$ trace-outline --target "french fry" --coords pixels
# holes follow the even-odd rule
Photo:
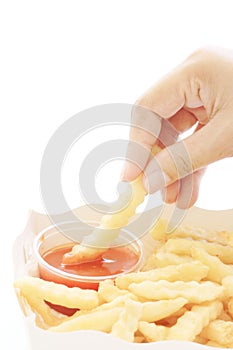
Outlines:
[[[115,286],[113,281],[111,280],[105,280],[99,284],[98,292],[99,298],[102,302],[110,302],[114,300],[118,297],[120,296],[127,295],[135,298],[135,296],[133,296],[133,294],[126,290],[122,290]]]
[[[202,333],[203,335],[212,341],[216,342],[220,344],[225,345],[233,344],[233,322],[230,321],[216,320],[212,322],[204,329]]]
[[[101,310],[89,313],[84,314],[66,321],[59,325],[48,329],[52,332],[70,332],[80,330],[95,330],[105,332],[110,332],[114,323],[118,320],[119,316],[123,309],[122,307],[116,307],[111,309],[105,310]]]
[[[143,186],[142,181],[143,173],[134,180],[129,183],[131,184],[132,196],[130,202],[122,209],[118,211],[113,214],[107,214],[102,217],[100,223],[99,227],[92,232],[91,243],[92,241],[95,247],[92,248],[80,245],[75,245],[70,252],[64,255],[63,260],[63,264],[73,264],[73,263],[90,261],[98,258],[105,252],[113,240],[117,237],[118,233],[114,230],[122,227],[128,224],[129,219],[135,214],[137,208],[144,200],[146,192]],[[103,234],[102,229],[108,229],[110,230],[107,235]]]
[[[161,300],[153,302],[144,302],[142,305],[142,310],[141,321],[152,322],[163,319],[173,314],[182,308],[187,302],[187,300],[183,298],[176,298],[178,299],[165,300]]]
[[[101,311],[111,310],[112,309],[119,308],[119,307],[123,309],[127,300],[129,300],[132,296],[129,292],[128,294],[119,296],[117,297],[113,300],[109,302],[104,303],[90,310],[78,310],[74,315],[69,317],[69,320],[75,319],[80,316],[83,315],[95,313]],[[136,299],[136,295],[134,298]]]
[[[122,295],[117,297],[111,301],[109,302],[104,303],[91,310],[82,310],[81,309],[81,314],[87,313],[91,313],[96,311],[100,311],[109,310],[118,307],[124,307],[127,300],[131,299],[131,297],[136,298],[134,299],[138,298],[135,296],[135,297],[129,293],[129,294]],[[77,311],[77,316],[80,312],[80,311]]]
[[[172,265],[165,267],[143,272],[130,273],[125,275],[120,276],[116,278],[116,286],[122,289],[126,289],[132,283],[138,283],[142,282],[146,280],[153,281],[166,280],[171,282],[179,280],[182,281],[199,281],[207,276],[209,269],[205,265],[198,262],[198,261],[194,261],[189,263],[178,265]]]
[[[99,259],[103,254],[107,250],[104,248],[94,248],[85,246],[80,244],[75,244],[69,253],[68,251],[63,257],[63,261],[62,259],[63,264],[67,264],[84,263],[93,261]]]
[[[170,328],[164,327],[166,326],[157,325],[154,323],[149,323],[144,321],[140,321],[142,322],[139,322],[139,330],[144,336],[147,342],[154,342],[159,341],[166,340],[169,329]]]
[[[178,298],[176,299],[166,300],[162,300],[149,302],[137,303],[138,307],[141,307],[140,304],[142,305],[142,309],[141,316],[140,320],[144,321],[153,322],[164,318],[169,316],[172,314],[179,316],[179,312],[182,308],[187,302],[187,300],[183,298]],[[125,304],[132,300],[137,301],[137,297],[133,294],[127,291],[127,294],[121,295],[113,299],[109,302],[107,302],[90,311],[85,310],[83,311],[79,311],[72,317],[74,318],[80,315],[92,312],[103,310],[108,310],[112,308],[119,307],[124,307]]]
[[[227,264],[232,264],[233,262],[233,247],[229,246],[225,246],[221,244],[212,242],[207,242],[190,239],[180,238],[172,238],[174,239],[169,239],[164,246],[165,251],[172,253],[183,255],[191,255],[192,251],[192,248],[201,249],[205,250],[208,254],[216,256],[224,263]]]
[[[128,224],[129,218],[131,217],[135,214],[136,208],[143,202],[146,193],[142,183],[142,179],[143,175],[139,175],[136,179],[131,182],[132,196],[130,203],[124,208],[118,212],[115,213],[111,215],[104,215],[101,220],[100,225],[101,228],[110,229],[117,229],[122,227]]]
[[[171,253],[159,250],[159,251],[151,255],[148,259],[145,265],[142,270],[145,271],[151,270],[157,268],[165,267],[169,265],[179,265],[187,263],[194,261],[195,260],[191,257],[187,255],[180,256],[176,254]]]
[[[73,315],[69,317],[69,321],[70,320],[74,319],[82,315],[90,314],[94,313],[98,311],[102,311],[109,310],[119,307],[123,308],[125,304],[125,302],[129,299],[129,295],[121,295],[123,296],[119,296],[113,300],[109,302],[103,303],[98,306],[95,308],[87,310],[85,309],[76,311]]]
[[[210,321],[215,320],[221,312],[223,308],[221,301],[214,301],[206,304],[205,305],[195,306],[190,310],[192,311],[187,311],[184,315],[179,318],[177,322],[169,331],[167,338],[169,340],[177,340],[194,341],[195,337],[200,334],[203,328],[208,325]]]
[[[138,296],[153,300],[168,299],[174,299],[180,297],[186,298],[189,302],[198,304],[207,301],[211,301],[218,298],[222,296],[223,292],[223,287],[215,283],[207,281],[199,283],[194,281],[192,282],[181,282],[183,281],[171,282],[162,280],[157,282],[146,281],[139,283],[134,283],[130,284],[128,289]]]
[[[138,302],[133,301],[129,299],[125,302],[125,307],[122,311],[119,316],[119,318],[115,324],[113,325],[111,333],[112,335],[130,342],[133,342],[135,333],[138,328],[138,323],[141,316],[142,310],[142,304]]]
[[[233,275],[233,267],[225,264],[221,262],[221,260],[217,257],[211,255],[206,252],[204,251],[206,250],[200,249],[192,248],[192,256],[204,264],[209,267],[209,271],[207,277],[209,280],[214,282],[221,283],[223,278],[230,275]]]
[[[93,290],[84,290],[77,287],[70,288],[64,285],[51,282],[45,281],[39,278],[27,276],[18,280],[14,284],[15,288],[19,288],[22,295],[27,299],[32,295],[41,299],[52,303],[57,305],[61,305],[69,308],[88,309],[92,309],[96,307],[99,303],[98,293]]]

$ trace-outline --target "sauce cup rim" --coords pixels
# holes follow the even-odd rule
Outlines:
[[[111,275],[97,276],[93,276],[79,275],[66,272],[59,269],[51,265],[45,261],[40,253],[40,249],[43,243],[46,239],[46,236],[42,241],[42,237],[52,229],[56,229],[56,225],[50,225],[45,228],[40,232],[38,234],[35,238],[33,242],[33,252],[36,259],[37,263],[47,270],[58,276],[71,280],[79,282],[97,283],[103,281],[107,279],[114,279],[119,276],[127,273],[134,272],[138,271],[142,264],[143,258],[143,245],[140,239],[139,239],[133,234],[125,228],[121,229],[121,233],[125,233],[132,238],[132,242],[128,245],[133,247],[138,255],[137,263],[132,266],[129,270],[115,274]],[[91,220],[84,221],[91,224],[98,224],[98,222]],[[59,225],[72,223],[72,221],[66,221],[59,223]],[[63,236],[72,243],[73,241],[64,234]],[[51,234],[55,234],[63,235],[58,231],[56,232],[52,232]],[[124,245],[127,246],[127,244]]]

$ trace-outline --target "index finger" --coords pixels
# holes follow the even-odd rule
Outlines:
[[[154,86],[147,91],[137,102],[132,112],[132,124],[130,132],[130,140],[131,140],[146,148],[149,152],[157,141],[162,128],[161,124],[161,120],[164,119],[168,120],[176,115],[178,119],[184,106],[192,108],[203,106],[198,91],[198,85],[193,89],[190,88],[193,71],[185,65],[179,67],[162,79]],[[127,160],[122,175],[123,180],[130,181],[137,177],[144,168],[140,169],[137,165],[130,162],[134,149],[129,142],[129,146],[127,152]],[[183,110],[183,117],[186,116],[192,126],[196,121],[193,115],[188,112]],[[140,159],[140,164],[145,167],[148,161],[148,158],[144,160]],[[171,124],[175,123],[175,119]],[[173,142],[176,142],[175,137]],[[139,153],[138,158],[141,157]]]
[[[135,105],[132,109],[131,120],[130,135],[130,139],[128,144],[127,151],[125,158],[126,159],[122,174],[122,180],[126,181],[130,181],[135,179],[143,170],[146,166],[151,154],[152,147],[155,143],[159,136],[161,130],[162,124],[161,118],[152,111],[139,105]]]

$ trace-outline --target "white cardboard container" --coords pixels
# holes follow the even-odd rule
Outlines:
[[[180,341],[163,341],[152,343],[146,343],[142,344],[130,343],[107,334],[96,331],[82,331],[62,333],[53,333],[49,331],[38,328],[34,322],[34,316],[30,310],[26,310],[21,303],[25,316],[25,324],[29,338],[31,350],[64,350],[69,348],[70,350],[85,349],[117,350],[120,348],[126,350],[198,350],[218,349],[195,343]],[[25,275],[37,275],[37,270],[35,264],[31,259],[32,251],[32,243],[36,235],[42,230],[52,224],[48,216],[46,215],[31,211],[24,232],[19,236],[15,242],[13,252],[16,279]],[[193,207],[187,211],[181,226],[192,226],[221,231],[223,230],[232,231],[233,237],[233,210],[215,211],[204,210],[196,207]],[[82,207],[74,210],[78,217],[84,220],[91,220],[98,221],[100,218],[98,214],[86,207]],[[147,234],[143,239],[145,254],[149,254],[149,252],[153,246],[153,241]],[[174,206],[167,206],[163,212],[162,216],[168,219]]]

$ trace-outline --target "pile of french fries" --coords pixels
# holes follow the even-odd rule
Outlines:
[[[15,286],[22,305],[31,309],[36,316],[36,325],[51,332],[71,332],[81,330],[95,330],[108,333],[130,342],[142,343],[166,340],[178,340],[191,341],[215,347],[233,348],[233,233],[225,232],[214,232],[203,229],[187,228],[179,228],[170,234],[166,233],[166,221],[161,220],[157,224],[150,233],[157,242],[155,251],[148,258],[141,271],[122,275],[114,280],[106,280],[100,283],[98,291],[90,290],[83,290],[77,287],[71,288],[63,285],[45,281],[39,278],[26,276],[16,281]],[[72,316],[65,316],[51,309],[45,301],[66,307],[80,309]]]

